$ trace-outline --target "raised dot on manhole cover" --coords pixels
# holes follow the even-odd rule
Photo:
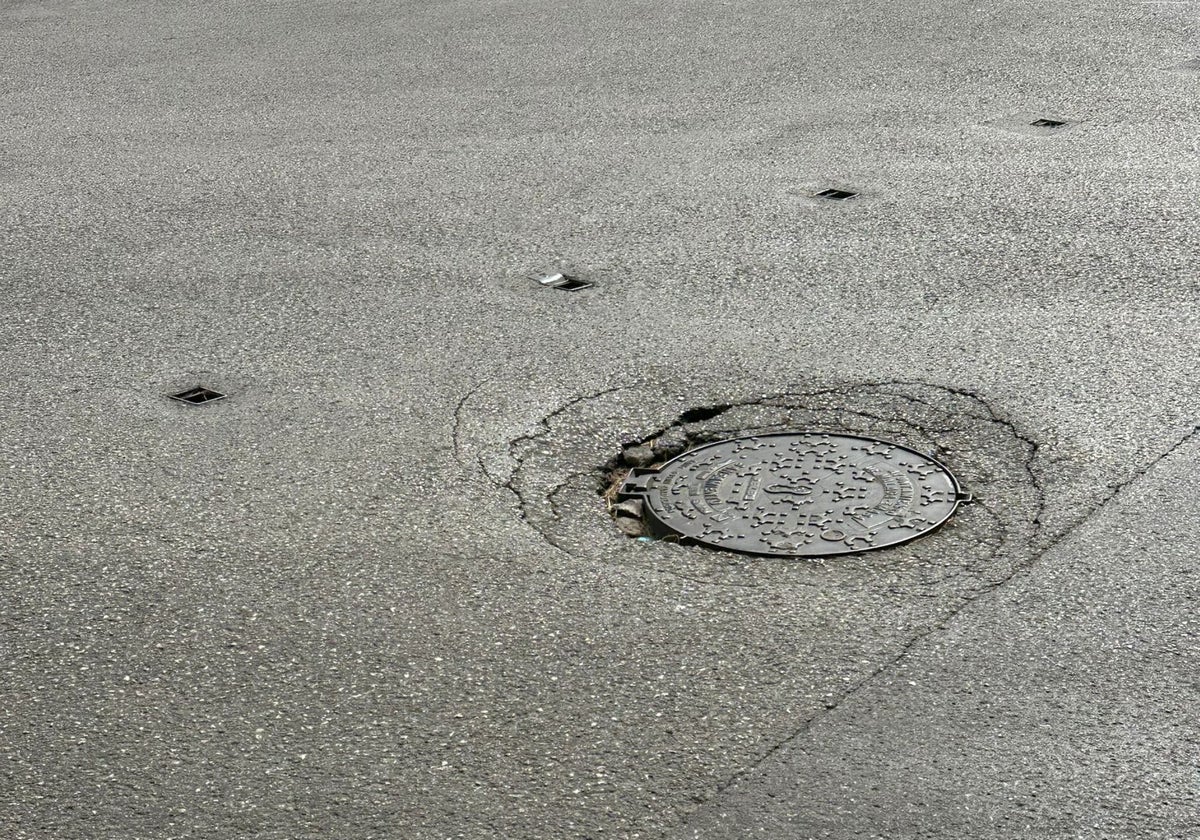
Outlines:
[[[816,432],[769,434],[725,440],[695,448],[654,469],[633,471],[620,488],[620,497],[642,499],[649,526],[660,535],[675,535],[681,540],[748,554],[783,556],[831,556],[887,547],[915,539],[941,526],[969,497],[949,470],[934,459],[896,443],[858,436]]]
[[[179,393],[168,395],[173,400],[183,402],[195,405],[203,404],[226,398],[225,395],[202,386],[198,386]]]

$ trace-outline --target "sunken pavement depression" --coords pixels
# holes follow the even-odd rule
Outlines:
[[[318,2],[0,1],[0,682],[0,840],[1200,840],[1200,155],[1200,55],[1195,2],[852,2],[493,0]]]
[[[838,568],[873,568],[890,577],[928,566],[925,575],[948,576],[951,568],[959,583],[990,568],[989,576],[1006,577],[1035,538],[1045,503],[1033,444],[973,394],[917,383],[862,383],[808,388],[680,410],[657,428],[613,434],[606,461],[596,431],[605,425],[618,428],[620,407],[636,392],[621,388],[574,404],[540,432],[512,443],[513,474],[497,484],[516,494],[524,517],[550,544],[588,557],[613,558],[614,541],[633,538],[637,547],[621,551],[622,560],[693,575],[752,580],[819,580],[831,571],[787,560],[816,561],[861,554]],[[611,417],[591,413],[613,405]],[[645,397],[646,404],[662,403],[662,397]],[[589,459],[598,466],[580,470]]]

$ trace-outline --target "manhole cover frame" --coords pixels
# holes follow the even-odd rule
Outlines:
[[[949,467],[933,456],[894,441],[857,434],[816,430],[793,430],[731,437],[697,446],[655,467],[632,469],[618,490],[617,499],[641,499],[647,528],[657,537],[675,540],[682,544],[697,545],[754,556],[782,558],[808,558],[838,556],[894,547],[933,533],[952,518],[960,506],[973,501]],[[757,489],[803,499],[802,486],[815,487],[832,475],[842,475],[843,471],[870,467],[898,451],[914,464],[898,463],[887,473],[895,484],[900,466],[927,484],[940,483],[944,489],[921,486],[921,506],[938,505],[938,515],[932,519],[916,516],[911,508],[894,514],[886,514],[875,508],[864,508],[862,512],[874,511],[884,518],[865,528],[853,519],[864,533],[850,533],[836,526],[842,519],[826,519],[826,511],[804,515],[804,543],[781,539],[759,546],[745,543],[756,536],[748,527],[748,533],[731,535],[718,531],[710,533],[707,525],[703,533],[685,532],[667,522],[699,519],[679,508],[667,509],[660,500],[667,491],[679,496],[679,482],[670,483],[675,472],[686,473],[687,461],[703,461],[709,450],[744,446],[754,451],[767,440],[792,437],[808,446],[810,451],[791,458],[800,462],[809,454],[820,455],[816,462],[829,472],[813,480],[804,480],[797,490],[781,489],[773,491],[760,481]],[[828,447],[833,439],[863,444],[863,463],[829,462],[832,452],[820,453],[813,447]],[[715,478],[718,471],[729,468],[728,463],[711,472],[699,491],[706,494],[725,478]],[[757,515],[760,524],[791,525],[800,522],[789,522],[785,513],[779,513],[775,523],[761,521],[767,516],[760,511]],[[885,524],[891,532],[884,541],[876,542],[875,538]],[[865,488],[858,497],[849,487],[834,493],[850,492],[846,498],[866,498]],[[878,476],[866,469],[872,477],[850,476],[857,481],[874,481]],[[713,521],[728,522],[736,517],[726,511],[724,517],[715,517]],[[910,492],[916,493],[911,479],[901,476],[899,484],[908,483]],[[810,538],[808,531],[820,527],[822,533]],[[809,502],[792,502],[795,511]],[[926,482],[929,476],[939,476],[938,482]],[[756,474],[747,478],[747,487],[757,478]],[[904,518],[892,525],[888,523],[902,514]],[[740,517],[742,521],[754,521],[749,515]],[[802,536],[797,530],[790,536]],[[732,455],[744,450],[735,448]],[[767,531],[767,537],[777,532]],[[761,535],[756,539],[766,542]]]

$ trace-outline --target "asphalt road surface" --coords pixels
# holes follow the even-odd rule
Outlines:
[[[512,2],[85,2],[0,0],[0,701],[0,835],[17,840],[164,840],[168,838],[628,840],[866,838],[1200,838],[1200,497],[1200,201],[1200,50],[1194,1]],[[621,534],[602,494],[624,447],[799,427],[877,436],[936,454],[977,498],[939,531],[900,547],[814,562],[747,556]],[[595,285],[564,293],[531,278],[563,270]],[[203,406],[167,398],[196,385],[227,395]]]

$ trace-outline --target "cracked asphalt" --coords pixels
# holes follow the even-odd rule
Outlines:
[[[20,840],[207,838],[477,838],[681,840],[685,838],[1200,838],[1200,675],[1197,566],[1199,168],[1195,4],[1016,0],[1006,3],[540,2],[5,2],[0,3],[0,345],[5,373],[0,534],[0,834]],[[936,533],[894,549],[814,562],[777,561],[625,537],[613,526],[603,494],[624,445],[802,427],[887,437],[938,455],[977,498]],[[536,272],[567,270],[596,284],[569,294],[534,283]],[[165,396],[202,383],[228,397],[191,407]],[[814,198],[825,187],[859,193],[845,202]]]

